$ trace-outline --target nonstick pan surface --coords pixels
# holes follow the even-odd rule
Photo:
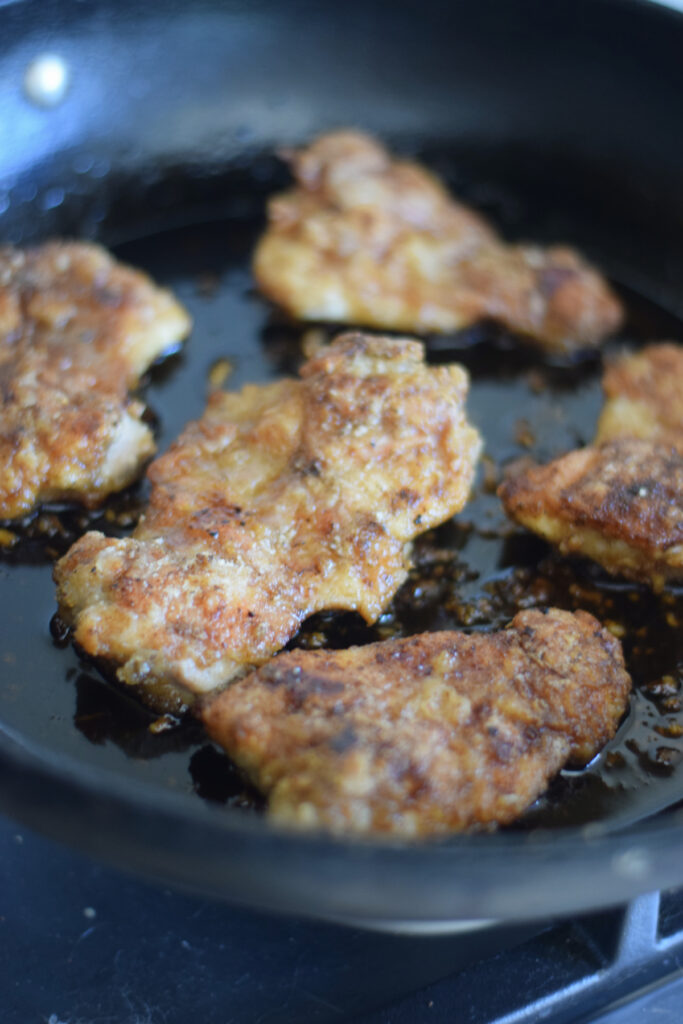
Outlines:
[[[599,358],[568,365],[549,364],[488,324],[453,336],[426,339],[430,361],[461,361],[471,373],[470,414],[485,437],[487,453],[473,500],[461,514],[417,543],[415,571],[380,622],[368,628],[356,616],[316,616],[292,643],[340,646],[434,628],[500,628],[522,606],[586,607],[622,636],[635,686],[631,709],[616,738],[586,770],[563,772],[517,826],[495,834],[416,844],[294,835],[274,829],[264,818],[259,800],[193,721],[161,723],[74,653],[54,619],[53,559],[89,526],[124,535],[144,504],[145,483],[112,500],[93,517],[64,507],[49,509],[22,526],[0,560],[0,750],[3,806],[26,822],[119,864],[214,895],[294,912],[371,922],[534,917],[614,902],[638,891],[681,883],[683,760],[683,591],[660,594],[610,579],[590,564],[557,558],[545,545],[507,524],[493,490],[504,465],[529,454],[542,461],[590,439],[601,400]],[[683,223],[664,160],[651,167],[652,152],[634,145],[630,164],[615,163],[615,144],[590,134],[589,86],[577,67],[616,23],[623,36],[609,55],[615,77],[624,74],[641,19],[651,32],[683,34],[679,18],[632,4],[574,4],[574,11],[594,13],[589,39],[576,29],[557,52],[575,86],[555,97],[585,119],[585,138],[571,124],[562,143],[544,97],[535,107],[534,140],[527,108],[530,87],[568,9],[547,18],[539,4],[519,4],[529,20],[528,38],[502,13],[493,39],[481,11],[498,12],[498,4],[456,5],[452,17],[464,59],[423,80],[402,125],[394,109],[392,68],[416,15],[409,5],[396,9],[391,38],[365,35],[366,61],[381,50],[393,89],[375,84],[375,110],[361,103],[362,80],[343,104],[325,76],[312,67],[307,116],[284,114],[279,137],[257,111],[233,132],[234,100],[219,61],[241,30],[261,57],[264,93],[272,92],[285,49],[295,63],[289,22],[276,4],[253,17],[228,5],[173,9],[165,25],[148,20],[157,48],[147,55],[139,116],[131,127],[132,98],[111,96],[111,132],[93,135],[87,95],[79,96],[78,71],[95,81],[97,46],[108,46],[100,78],[121,86],[134,5],[113,16],[106,5],[86,5],[85,15],[62,10],[63,52],[72,62],[73,86],[62,110],[39,114],[56,125],[70,103],[83,139],[53,139],[50,160],[27,129],[8,153],[17,166],[7,174],[0,228],[6,241],[31,242],[55,233],[94,236],[174,290],[194,316],[194,332],[182,350],[151,370],[142,392],[156,420],[160,451],[202,410],[214,373],[223,372],[229,389],[297,371],[307,328],[287,321],[254,292],[248,260],[263,223],[265,197],[288,179],[271,146],[340,122],[380,131],[401,151],[416,155],[511,237],[576,244],[607,271],[625,299],[628,323],[607,351],[657,338],[683,339],[683,294],[677,290],[683,251],[676,228]],[[509,87],[521,93],[507,110],[528,123],[513,139],[490,129],[502,103],[506,37],[519,45],[517,75],[507,69]],[[19,4],[11,13],[17,41],[5,64],[37,50],[30,4]],[[189,68],[203,46],[203,66],[161,99],[162,51]],[[467,85],[485,131],[464,130],[473,112],[441,109],[444,75],[457,97]],[[334,25],[301,4],[314,65]],[[501,80],[497,104],[470,53],[473,46]],[[432,29],[422,23],[412,52],[424,61],[428,40],[441,53]],[[358,40],[360,28],[348,12],[336,26],[340,39]],[[206,131],[200,115],[212,122],[218,141],[213,154],[196,137]],[[655,126],[660,145],[672,147],[663,125]],[[426,113],[421,131],[416,124],[415,105]],[[375,31],[387,12],[375,5]],[[587,66],[594,79],[602,69],[594,59]],[[306,84],[298,67],[292,91]],[[158,134],[148,135],[153,108]],[[451,25],[436,3],[431,13]]]

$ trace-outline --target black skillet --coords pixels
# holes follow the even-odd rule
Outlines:
[[[653,4],[608,0],[505,0],[313,3],[137,3],[130,0],[25,0],[0,6],[0,236],[26,244],[52,235],[93,236],[176,289],[195,317],[195,331],[183,351],[152,371],[144,394],[158,422],[160,448],[202,410],[213,364],[229,368],[228,388],[294,371],[301,357],[301,329],[272,311],[252,290],[247,264],[268,194],[288,180],[272,149],[338,125],[360,125],[428,163],[510,237],[569,242],[584,250],[620,286],[630,316],[612,349],[662,336],[683,340],[683,129],[683,16]],[[77,512],[56,509],[26,525],[0,559],[0,804],[10,814],[101,859],[212,895],[264,907],[391,927],[424,923],[453,930],[468,920],[530,918],[606,905],[648,890],[683,884],[683,794],[681,686],[683,598],[679,590],[660,597],[610,580],[591,566],[557,559],[540,543],[506,527],[491,486],[504,463],[526,452],[544,460],[590,438],[600,401],[598,360],[553,367],[487,325],[457,336],[428,341],[431,360],[461,359],[472,373],[471,410],[493,459],[465,513],[418,545],[418,569],[379,624],[369,629],[352,616],[317,618],[294,642],[342,644],[443,626],[490,630],[530,603],[588,607],[622,633],[636,689],[630,714],[610,747],[583,772],[564,772],[516,828],[423,844],[291,834],[272,827],[225,757],[209,745],[196,723],[158,723],[78,657],[49,624],[55,609],[50,562],[89,522]],[[91,524],[125,533],[144,499],[144,484],[111,503]]]

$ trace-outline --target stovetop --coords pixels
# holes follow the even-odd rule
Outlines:
[[[598,1020],[603,1024],[666,1024],[681,1021],[683,986],[683,893],[643,896],[625,908],[563,922],[485,929],[463,936],[419,938],[369,932],[336,925],[266,915],[213,902],[120,874],[0,817],[0,862],[3,866],[0,894],[0,991],[4,1024],[183,1024],[298,1024],[357,1021],[367,1024],[532,1024],[546,1019],[558,1024]]]

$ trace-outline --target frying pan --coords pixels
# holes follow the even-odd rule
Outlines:
[[[26,245],[56,234],[97,238],[176,289],[195,315],[196,330],[184,350],[153,370],[144,394],[157,419],[161,449],[204,406],[209,368],[224,359],[231,387],[291,371],[299,360],[301,333],[253,293],[247,267],[268,194],[288,179],[273,149],[340,125],[363,126],[404,152],[417,153],[471,203],[489,214],[509,236],[571,243],[586,252],[622,290],[630,316],[620,343],[667,336],[683,340],[683,134],[681,127],[683,16],[660,5],[624,0],[448,0],[350,0],[333,6],[304,0],[146,4],[130,0],[21,0],[0,5],[0,233],[3,240]],[[505,528],[494,497],[481,486],[470,508],[425,543],[423,568],[374,630],[349,617],[310,624],[308,639],[321,630],[334,642],[371,639],[393,629],[459,625],[483,629],[504,621],[524,594],[576,606],[587,600],[622,625],[637,690],[632,711],[609,751],[582,773],[566,772],[516,829],[421,843],[294,834],[271,826],[230,766],[192,723],[153,734],[148,714],[49,634],[54,605],[50,560],[89,524],[79,512],[57,510],[32,522],[0,561],[0,805],[10,816],[121,867],[212,896],[266,908],[376,926],[456,930],[476,922],[537,918],[613,904],[642,892],[683,884],[683,776],[676,768],[683,749],[675,734],[653,747],[665,724],[676,724],[675,693],[657,706],[657,680],[681,681],[680,590],[660,598],[606,579],[589,566],[563,564],[539,543]],[[543,459],[589,439],[599,403],[599,362],[550,367],[486,325],[459,336],[427,342],[431,360],[461,358],[473,375],[471,411],[499,465],[528,449]],[[92,524],[123,533],[144,497],[144,483],[111,504]],[[648,643],[633,640],[642,626]]]

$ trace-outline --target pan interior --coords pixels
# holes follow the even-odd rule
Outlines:
[[[644,588],[611,579],[593,565],[557,558],[545,544],[510,526],[495,495],[495,483],[506,463],[525,455],[544,461],[590,440],[601,403],[599,357],[567,365],[550,364],[489,324],[454,335],[427,339],[428,357],[433,362],[460,361],[471,373],[470,415],[485,437],[486,454],[472,501],[458,517],[422,538],[416,545],[415,569],[385,615],[371,628],[353,615],[324,614],[308,621],[292,645],[341,646],[443,628],[485,631],[501,627],[521,608],[550,605],[591,611],[622,638],[634,686],[631,709],[616,738],[585,770],[563,772],[514,828],[558,828],[598,821],[611,830],[676,805],[683,777],[683,640],[683,590],[669,589],[657,597]],[[249,271],[250,254],[263,225],[264,197],[286,179],[282,167],[269,156],[257,155],[210,178],[211,204],[191,174],[155,183],[155,197],[172,188],[173,201],[152,218],[141,194],[133,201],[125,183],[105,183],[97,225],[90,220],[94,197],[66,196],[62,210],[44,222],[43,229],[68,234],[95,233],[119,258],[143,268],[177,293],[193,315],[195,330],[184,348],[152,369],[142,392],[156,420],[161,452],[188,421],[201,415],[213,374],[225,375],[228,389],[294,372],[301,361],[304,334],[313,329],[330,338],[335,332],[324,325],[304,328],[285,319],[255,293]],[[123,535],[131,529],[146,497],[143,482],[89,516],[73,509],[47,509],[21,527],[17,544],[3,549],[0,564],[0,600],[2,607],[0,718],[10,728],[55,753],[75,755],[83,766],[105,767],[130,780],[181,793],[189,801],[218,801],[236,813],[259,814],[262,807],[223,754],[209,744],[197,722],[158,722],[124,692],[79,658],[50,623],[55,610],[51,563],[87,527]],[[644,217],[625,224],[607,174],[603,182],[571,170],[560,158],[541,167],[527,155],[428,146],[420,155],[460,195],[490,217],[508,237],[574,243],[605,268],[622,295],[628,312],[626,326],[607,351],[665,338],[683,341],[683,320],[656,267],[667,254],[644,260]],[[33,240],[32,232],[19,227],[9,213],[5,226],[8,240]]]

